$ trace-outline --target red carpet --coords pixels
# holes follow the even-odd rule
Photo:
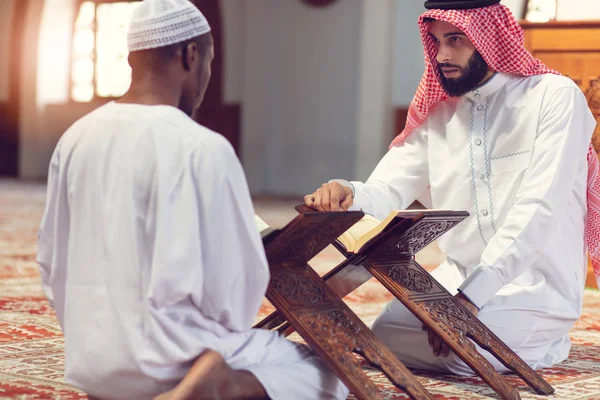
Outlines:
[[[36,249],[36,233],[43,209],[44,186],[0,181],[0,399],[86,399],[85,395],[63,382],[64,357],[63,338],[55,316],[45,299],[41,290],[35,257]],[[522,398],[585,399],[600,399],[600,291],[587,291],[585,300],[584,314],[572,331],[573,347],[570,358],[557,367],[541,371],[543,375],[557,390],[553,397],[536,396],[517,378],[509,376],[510,382],[519,386]],[[477,378],[463,378],[417,373],[418,378],[435,397],[441,399],[483,399],[496,398],[493,391]],[[368,324],[373,320],[390,297],[377,282],[371,281],[346,299],[350,307]],[[293,217],[293,203],[262,200],[257,203],[256,210],[268,223],[280,226]],[[366,366],[365,371],[377,384],[385,399],[402,399],[408,397],[390,385],[385,377]],[[339,256],[331,248],[312,261],[315,268],[322,273],[337,263]],[[433,246],[419,255],[421,264],[436,264],[441,256]],[[272,309],[266,301],[261,310],[261,317]]]

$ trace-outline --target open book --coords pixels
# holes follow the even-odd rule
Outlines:
[[[411,210],[398,210],[392,211],[382,222],[372,216],[367,214],[339,237],[336,241],[343,246],[347,252],[354,253],[358,253],[366,244],[379,235],[396,225],[404,219],[411,219],[422,213],[426,216],[443,216],[454,213],[452,210],[427,209],[415,209]],[[263,239],[275,230],[264,222],[259,216],[255,215],[255,221],[257,229]]]
[[[257,230],[260,234],[262,239],[265,240],[263,239],[275,230],[272,228],[263,220],[257,215],[254,216],[255,220],[255,223]]]
[[[450,210],[418,209],[411,210],[398,210],[392,211],[382,222],[372,216],[367,214],[360,220],[338,238],[338,242],[343,245],[347,252],[354,253],[358,253],[366,244],[404,219],[413,218],[422,213],[426,216],[443,216],[454,212]]]

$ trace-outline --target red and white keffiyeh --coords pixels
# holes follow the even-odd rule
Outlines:
[[[418,22],[425,51],[425,71],[409,109],[407,122],[404,130],[395,138],[390,147],[401,144],[411,132],[425,121],[430,110],[438,103],[449,98],[440,84],[437,67],[435,43],[429,36],[427,18],[448,22],[463,31],[492,70],[523,76],[529,76],[548,73],[559,74],[558,72],[547,67],[528,52],[524,45],[524,32],[508,8],[500,3],[489,7],[461,10],[447,10],[433,9],[426,12],[419,18]],[[600,164],[591,143],[587,156],[588,166],[588,189],[587,193],[588,213],[586,228],[586,240],[595,275],[600,285]]]

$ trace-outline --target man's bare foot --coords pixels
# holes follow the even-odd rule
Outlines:
[[[212,350],[206,350],[197,358],[189,372],[179,384],[172,390],[155,397],[154,400],[256,400],[268,399],[266,392],[254,375],[247,371],[231,369],[220,354]]]

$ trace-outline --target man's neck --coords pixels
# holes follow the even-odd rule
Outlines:
[[[488,70],[485,76],[478,85],[478,87],[480,87],[484,85],[489,82],[489,81],[496,73],[497,72],[489,69]]]
[[[133,80],[130,88],[124,96],[116,101],[118,103],[129,103],[147,105],[166,105],[178,107],[181,95],[180,90],[177,89],[179,85],[173,84],[172,80],[155,74],[148,74]]]

